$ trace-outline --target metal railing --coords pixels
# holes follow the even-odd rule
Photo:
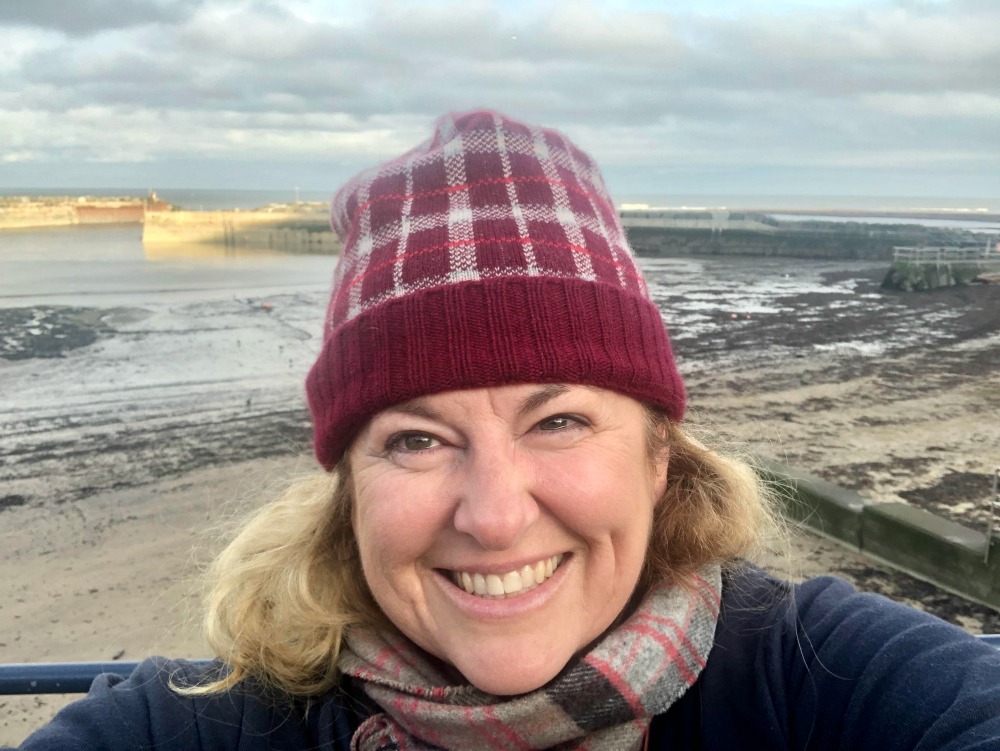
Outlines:
[[[132,673],[140,663],[136,662],[113,661],[109,662],[24,663],[0,665],[0,696],[7,695],[64,694],[86,693],[97,676],[104,674],[127,676]],[[190,660],[195,664],[209,664],[211,660]]]
[[[994,262],[1000,263],[1000,253],[985,247],[894,247],[893,252],[893,262],[917,264],[933,264],[937,265],[952,264]]]
[[[72,663],[36,663],[0,664],[0,696],[11,695],[66,694],[87,693],[94,679],[103,674],[127,676],[138,666],[139,662],[74,662]],[[1000,634],[980,635],[978,638],[996,649],[1000,649]],[[211,660],[190,660],[192,664],[208,665]]]

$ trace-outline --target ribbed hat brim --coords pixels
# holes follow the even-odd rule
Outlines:
[[[675,365],[666,328],[654,303],[617,287],[576,279],[541,278],[491,278],[434,288],[389,301],[352,319],[329,336],[305,383],[314,420],[316,456],[327,470],[336,464],[367,419],[387,406],[431,393],[518,383],[582,383],[615,391],[663,409],[671,419],[680,420],[685,412],[684,385]]]

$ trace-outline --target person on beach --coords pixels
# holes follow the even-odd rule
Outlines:
[[[684,424],[685,394],[664,324],[640,273],[597,165],[563,135],[485,110],[440,118],[430,139],[394,160],[355,177],[333,199],[333,226],[345,245],[334,276],[321,353],[305,381],[321,472],[301,480],[250,519],[213,566],[206,632],[218,659],[209,666],[150,658],[128,678],[100,676],[88,694],[26,740],[23,749],[353,749],[357,751],[437,749],[1000,749],[1000,653],[941,620],[826,577],[791,586],[745,561],[777,525],[771,493],[748,464],[711,447]]]

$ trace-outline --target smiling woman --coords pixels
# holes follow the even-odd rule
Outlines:
[[[559,388],[515,385],[437,394],[410,403],[432,418],[390,408],[377,415],[360,435],[350,453],[356,508],[355,530],[366,580],[383,613],[414,643],[453,666],[474,685],[490,693],[506,695],[528,692],[548,682],[581,650],[605,632],[626,606],[642,568],[655,504],[665,491],[666,461],[647,462],[643,410],[637,402],[613,392],[577,386]],[[567,623],[557,616],[570,611],[580,616]]]
[[[317,457],[325,472],[303,479],[249,520],[213,566],[206,627],[219,660],[206,670],[183,662],[147,661],[127,680],[99,678],[90,693],[25,742],[26,749],[480,749],[936,749],[995,748],[1000,741],[1000,658],[994,650],[941,621],[826,578],[792,587],[745,562],[775,526],[770,495],[749,466],[691,438],[683,424],[685,394],[668,339],[595,163],[562,135],[487,111],[442,117],[429,141],[348,183],[333,200],[333,223],[345,246],[334,279],[322,350],[306,380]]]

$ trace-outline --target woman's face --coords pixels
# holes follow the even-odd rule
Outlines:
[[[585,386],[519,385],[431,394],[390,408],[375,416],[355,441],[349,455],[355,490],[355,530],[365,577],[378,604],[395,625],[417,645],[455,667],[468,681],[485,692],[506,695],[532,690],[551,680],[577,653],[609,628],[629,601],[644,562],[654,506],[666,488],[665,462],[654,468],[647,457],[644,410],[638,402],[613,392]]]

